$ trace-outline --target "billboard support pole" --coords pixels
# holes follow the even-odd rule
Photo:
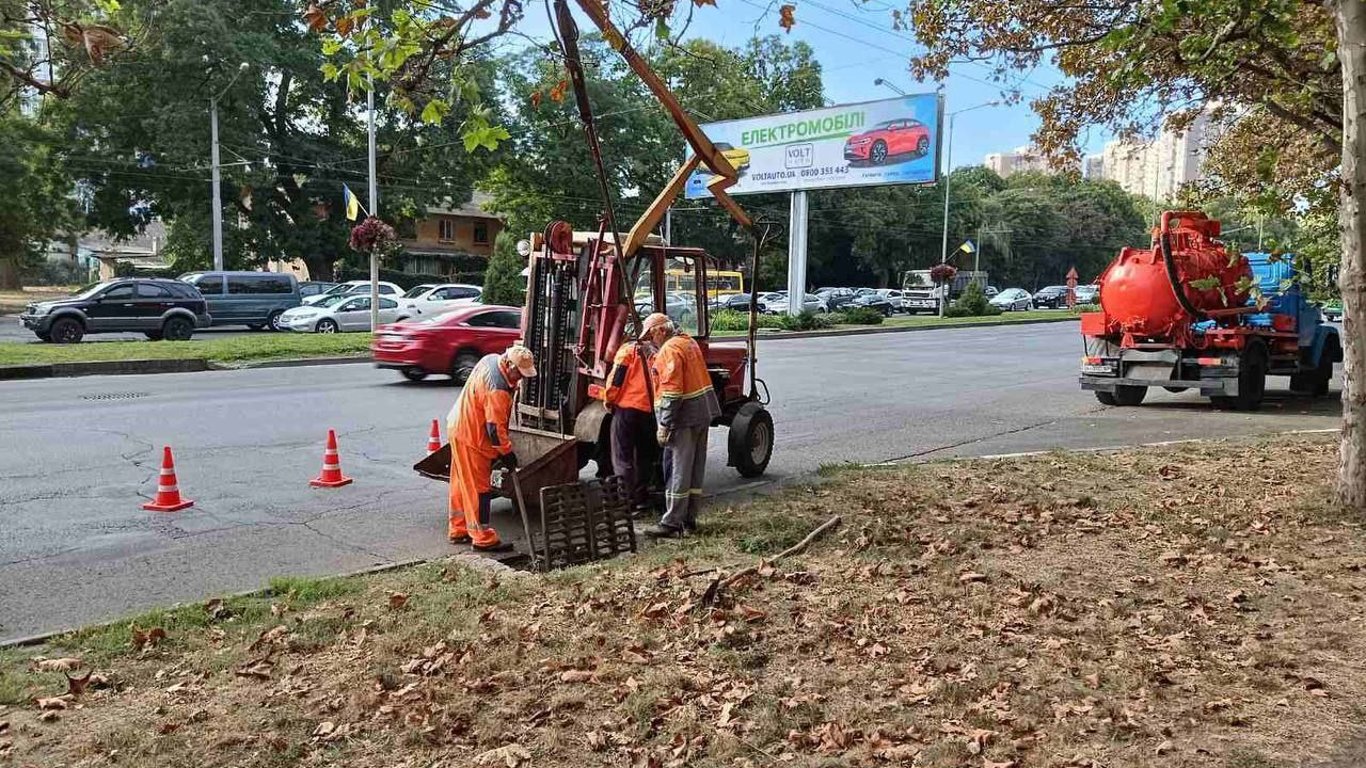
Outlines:
[[[788,276],[788,313],[795,316],[802,313],[806,289],[807,253],[807,193],[804,189],[790,192],[789,253]]]

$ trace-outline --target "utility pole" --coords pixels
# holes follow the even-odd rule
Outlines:
[[[957,115],[980,108],[996,106],[1000,102],[994,100],[949,113],[949,128],[946,139],[945,166],[943,173],[944,187],[944,197],[941,252],[941,264],[946,263],[948,251],[948,226],[950,199],[950,179],[952,168],[952,145],[954,126]],[[939,299],[939,316],[943,318],[948,290],[941,285]]]
[[[224,269],[222,221],[218,109],[217,96],[210,100],[211,124],[211,166],[212,202],[212,227],[213,269],[220,272]]]
[[[378,214],[378,199],[376,168],[376,140],[374,106],[374,85],[371,77],[367,94],[368,140],[368,215],[375,218]],[[370,257],[371,305],[370,321],[371,332],[375,331],[379,323],[379,255],[372,247]]]

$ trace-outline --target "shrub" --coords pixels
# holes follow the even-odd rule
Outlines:
[[[495,239],[494,251],[485,274],[483,301],[489,304],[500,304],[514,306],[521,306],[525,300],[527,281],[521,275],[522,270],[527,267],[528,260],[516,252],[515,239],[508,232],[501,232]]]
[[[979,284],[974,282],[969,284],[955,304],[945,310],[945,317],[962,317],[993,316],[1001,314],[1002,310],[998,307],[991,305]]]
[[[742,332],[748,330],[748,313],[729,309],[722,309],[710,315],[711,331],[716,332]],[[775,315],[757,314],[757,327],[761,329],[783,329],[783,316]]]
[[[1072,313],[1076,314],[1101,311],[1100,305],[1092,303],[1093,304],[1077,304],[1070,308]]]
[[[776,315],[781,329],[789,331],[808,331],[825,329],[834,326],[834,321],[827,315],[820,315],[809,311],[805,311],[798,315]]]
[[[842,311],[831,314],[835,324],[880,325],[885,319],[882,313],[869,307],[846,307]]]

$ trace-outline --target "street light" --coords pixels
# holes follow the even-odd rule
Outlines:
[[[941,264],[947,263],[948,227],[950,196],[950,180],[952,168],[952,143],[955,119],[960,114],[982,108],[1000,105],[1000,100],[993,100],[984,103],[952,112],[948,114],[949,121],[945,155],[943,227],[941,250]],[[945,291],[941,288],[939,299],[939,316],[943,317],[945,305]]]
[[[249,63],[242,62],[230,81],[210,99],[211,124],[212,206],[213,241],[213,266],[216,271],[224,270],[222,235],[222,211],[220,181],[220,166],[218,116],[218,101],[232,86],[238,77],[249,69]]]
[[[874,80],[874,85],[887,87],[903,97],[907,95],[901,88],[890,82],[880,77]]]

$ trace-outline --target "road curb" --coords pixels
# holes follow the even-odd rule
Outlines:
[[[126,375],[199,372],[211,370],[209,362],[206,358],[181,358],[175,359],[126,360],[38,364],[5,365],[0,367],[0,380],[16,380],[99,375]]]
[[[249,361],[241,363],[222,363],[213,365],[214,370],[234,370],[268,368],[282,368],[361,363],[368,363],[372,360],[369,356],[359,355],[340,356],[309,358],[295,358],[275,360]]]
[[[1019,326],[1065,322],[1079,320],[1079,316],[1070,314],[1054,318],[1041,318],[1015,321],[987,320],[950,324],[901,327],[876,327],[829,331],[815,331],[759,333],[756,337],[758,341],[837,337],[901,333],[910,332],[1005,326]],[[744,341],[745,336],[714,336],[712,340],[719,343],[733,341]]]

